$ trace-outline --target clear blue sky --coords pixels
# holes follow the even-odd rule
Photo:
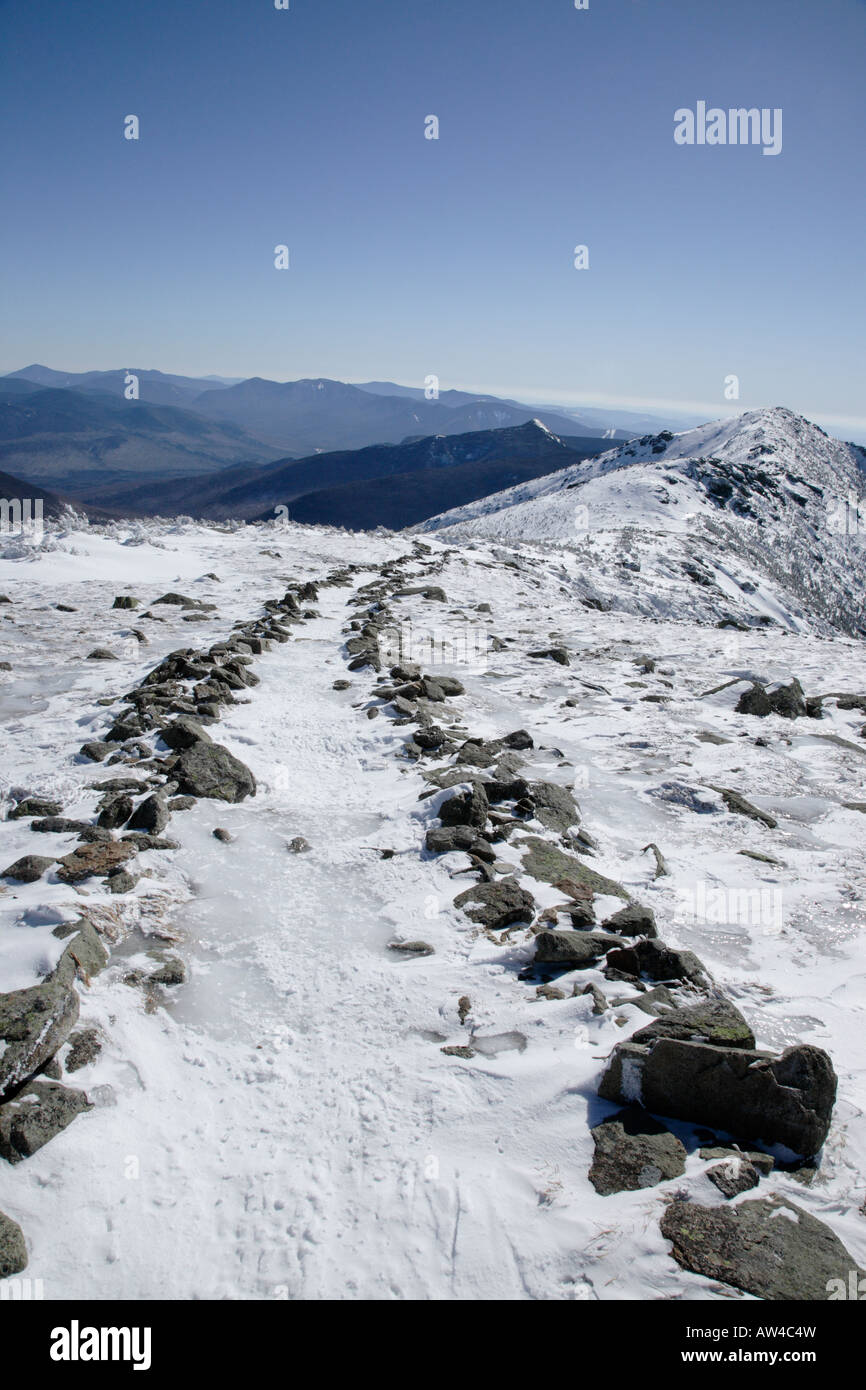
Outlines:
[[[560,0],[294,0],[287,13],[262,0],[0,0],[0,116],[2,131],[4,372],[37,360],[65,370],[136,366],[193,374],[386,378],[418,384],[435,372],[443,384],[566,402],[675,403],[723,414],[725,375],[741,378],[740,409],[778,403],[841,423],[866,417],[865,0],[592,0],[586,12]],[[707,105],[783,108],[783,150],[771,158],[756,147],[682,147],[673,143],[674,110]],[[273,247],[290,245],[291,270],[273,269]],[[125,115],[140,116],[141,140],[123,139]],[[589,245],[590,269],[573,269],[575,244]],[[440,140],[424,139],[424,117],[439,116]]]

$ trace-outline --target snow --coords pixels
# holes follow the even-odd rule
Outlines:
[[[237,806],[203,801],[170,822],[179,850],[140,857],[149,872],[127,899],[104,894],[95,879],[74,890],[49,878],[0,891],[0,989],[31,985],[60,955],[51,927],[89,912],[117,938],[108,969],[82,989],[81,1025],[104,1032],[102,1057],[68,1081],[87,1090],[95,1108],[20,1166],[0,1165],[0,1207],[22,1224],[31,1254],[27,1277],[43,1279],[47,1299],[636,1299],[741,1297],[677,1267],[657,1226],[666,1196],[685,1185],[704,1203],[722,1200],[704,1177],[690,1125],[674,1126],[691,1148],[686,1177],[654,1188],[602,1198],[586,1179],[593,1152],[589,1127],[609,1112],[595,1093],[610,1048],[649,1020],[628,1001],[597,1017],[587,996],[545,1001],[516,977],[534,950],[524,931],[492,941],[453,906],[466,856],[426,856],[422,838],[440,798],[421,801],[422,769],[399,756],[406,730],[365,714],[375,684],[365,671],[336,693],[351,588],[327,588],[291,641],[255,659],[261,684],[226,712],[214,735],[255,771],[259,794]],[[753,720],[733,710],[742,684],[704,695],[730,678],[800,679],[807,693],[866,690],[862,643],[815,623],[728,633],[700,622],[672,583],[670,601],[651,611],[585,609],[579,595],[613,581],[573,552],[485,534],[483,506],[460,546],[453,530],[427,533],[449,603],[399,600],[417,635],[483,622],[507,644],[484,664],[444,667],[467,685],[456,715],[477,736],[528,728],[536,742],[527,773],[572,786],[599,854],[587,861],[654,909],[666,941],[695,950],[768,1048],[806,1040],[828,1049],[841,1079],[835,1117],[819,1174],[809,1187],[780,1172],[761,1183],[829,1223],[862,1265],[866,1113],[863,815],[841,804],[866,800],[858,731],[864,715],[826,700],[824,721]],[[412,538],[288,526],[220,528],[158,522],[72,532],[20,559],[0,559],[0,657],[13,663],[0,688],[4,789],[60,796],[67,815],[93,815],[95,783],[118,769],[76,761],[79,743],[104,731],[112,712],[95,701],[127,690],[169,650],[214,641],[286,586],[349,562],[372,567],[407,553]],[[167,942],[187,961],[190,979],[152,1011],[122,977]],[[27,852],[68,850],[70,837],[31,834],[25,821],[4,821],[5,864]],[[781,912],[687,913],[702,889],[739,904],[780,891]],[[154,608],[164,622],[144,620],[144,607],[170,587],[219,606],[189,625],[178,608]],[[720,808],[713,785],[732,786],[780,819],[776,832]],[[556,639],[574,653],[569,667],[528,659],[526,652]],[[436,954],[409,959],[387,949],[388,942],[423,939]],[[630,993],[591,970],[572,977],[617,999]],[[669,785],[687,788],[713,815],[656,794]],[[114,595],[127,590],[143,598],[140,612],[111,610]],[[541,908],[559,901],[558,891],[522,877]],[[788,611],[773,589],[758,589],[754,609]],[[95,644],[118,650],[117,664],[83,660]],[[671,876],[655,880],[650,841],[661,847]],[[468,1061],[439,1051],[473,1038],[477,1054]],[[721,451],[728,424],[709,428],[703,448]],[[728,569],[763,585],[761,573],[729,556]],[[541,479],[530,507],[562,496]],[[131,625],[147,631],[148,646],[128,643]],[[743,848],[774,856],[778,867],[743,856]],[[294,855],[285,846],[300,834],[312,848]],[[457,1002],[468,994],[472,1012],[461,1026]],[[619,472],[592,463],[596,483]],[[521,874],[516,844],[501,847]]]

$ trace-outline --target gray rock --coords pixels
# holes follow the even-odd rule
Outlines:
[[[17,1223],[0,1211],[0,1279],[8,1278],[22,1272],[27,1267],[28,1259],[23,1233]]]
[[[758,1186],[761,1175],[748,1159],[738,1154],[733,1154],[731,1157],[707,1170],[706,1176],[728,1200]]]
[[[183,961],[177,957],[171,956],[165,958],[163,963],[159,969],[149,976],[149,982],[166,986],[176,986],[184,983],[187,976],[186,968]]]
[[[455,825],[453,826],[433,827],[427,831],[425,842],[426,849],[434,853],[442,853],[460,851],[477,853],[486,861],[493,855],[489,843],[479,837],[476,829],[468,825]]]
[[[304,837],[300,836],[295,836],[288,844],[288,849],[293,853],[302,853],[310,851],[311,847]]]
[[[435,950],[430,944],[419,940],[404,942],[392,942],[388,943],[388,949],[400,953],[417,956],[425,956],[434,954]]]
[[[643,936],[649,938],[657,938],[658,932],[652,910],[638,903],[630,903],[602,923],[602,930],[630,937]]]
[[[85,1094],[51,1081],[38,1080],[29,1084],[12,1099],[0,1105],[0,1155],[10,1163],[15,1164],[32,1155],[59,1133],[78,1115],[92,1107]]]
[[[663,1037],[643,1045],[632,1040],[616,1045],[602,1077],[598,1095],[607,1100],[639,1104],[652,1112],[706,1125],[739,1138],[769,1145],[783,1144],[797,1156],[808,1158],[819,1152],[829,1129],[837,1083],[831,1060],[823,1050],[805,1044],[786,1049],[779,1057],[742,1047],[720,1046]]]
[[[112,607],[115,609],[134,609],[139,606],[140,600],[134,597],[126,595],[120,595],[115,597]]]
[[[98,762],[102,762],[109,754],[117,749],[118,744],[96,740],[85,742],[78,752],[90,761]]]
[[[116,894],[122,894],[132,891],[138,881],[136,877],[122,868],[121,870],[110,873],[105,881],[107,887],[110,892]]]
[[[622,947],[610,955],[608,963],[612,968],[636,976],[643,976],[654,981],[684,981],[705,989],[711,987],[712,982],[704,966],[691,951],[673,948],[660,940],[641,940],[628,947]]]
[[[86,659],[90,660],[109,661],[116,661],[119,659],[116,654],[107,649],[98,647],[88,653]]]
[[[0,1101],[11,1094],[46,1064],[64,1042],[77,1021],[79,1010],[79,997],[74,987],[75,971],[74,963],[65,955],[51,974],[35,986],[0,995],[0,1040],[4,1044],[0,1052]]]
[[[700,1147],[699,1156],[705,1160],[722,1159],[727,1161],[735,1158],[747,1160],[761,1176],[768,1176],[774,1169],[775,1161],[772,1155],[761,1151],[751,1150],[746,1151],[724,1146]]]
[[[170,815],[164,798],[158,794],[154,793],[141,802],[130,817],[126,826],[127,830],[137,830],[159,835],[169,823]]]
[[[65,1059],[65,1068],[67,1073],[72,1073],[97,1060],[102,1050],[102,1045],[98,1031],[92,1028],[78,1031],[69,1036],[69,1050]]]
[[[473,885],[455,898],[455,906],[461,907],[470,919],[490,929],[498,930],[520,921],[530,922],[535,912],[535,903],[532,895],[522,889],[515,878],[507,877],[493,883],[480,883]]]
[[[536,781],[529,785],[529,797],[534,807],[534,817],[547,828],[563,833],[580,822],[580,810],[569,788],[543,781]]]
[[[134,805],[132,797],[125,793],[121,793],[108,800],[97,818],[97,825],[109,829],[115,829],[124,824],[133,813]]]
[[[9,813],[9,820],[22,818],[37,817],[48,817],[61,815],[63,808],[61,802],[35,797],[27,797],[17,803],[15,807]]]
[[[772,829],[777,827],[778,821],[770,814],[761,810],[750,802],[737,791],[721,787],[713,788],[720,793],[725,804],[729,811],[756,820]]]
[[[582,969],[593,965],[608,951],[619,944],[618,937],[599,932],[560,930],[541,931],[536,937],[535,962],[560,966],[569,969]]]
[[[180,791],[185,794],[222,800],[233,803],[241,801],[248,795],[255,795],[256,785],[254,775],[240,760],[219,744],[199,741],[181,753],[172,770],[172,775],[178,782]]]
[[[601,1195],[644,1189],[682,1175],[685,1171],[686,1151],[681,1141],[664,1126],[643,1111],[630,1108],[620,1111],[592,1129],[595,1152],[588,1178]]]
[[[160,730],[160,737],[164,743],[174,751],[180,751],[192,747],[197,743],[211,744],[212,740],[210,736],[202,725],[195,719],[189,716],[182,715],[171,723],[163,726]]]
[[[55,862],[54,858],[30,854],[22,857],[15,861],[2,872],[2,877],[9,878],[19,882],[28,883],[37,881]]]
[[[758,1298],[773,1301],[822,1301],[846,1295],[852,1273],[855,1283],[866,1275],[830,1227],[785,1198],[767,1197],[728,1206],[704,1207],[691,1202],[675,1201],[668,1206],[660,1222],[663,1236],[672,1242],[672,1256],[684,1269],[738,1288]]]
[[[481,782],[475,782],[468,792],[456,794],[444,801],[440,807],[439,816],[443,826],[467,825],[482,828],[487,821],[489,810],[489,803]]]
[[[57,816],[50,816],[31,821],[31,830],[38,833],[79,834],[92,828],[88,821]]]
[[[93,925],[84,918],[75,923],[62,924],[55,928],[52,934],[59,939],[68,940],[63,955],[74,965],[75,973],[88,981],[92,975],[99,974],[108,962],[109,954]]]
[[[566,649],[562,647],[552,647],[527,652],[528,657],[532,659],[550,659],[562,665],[568,666],[570,662],[568,653]]]

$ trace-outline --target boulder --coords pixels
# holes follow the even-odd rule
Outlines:
[[[30,1156],[64,1129],[79,1114],[92,1108],[84,1093],[51,1081],[38,1080],[31,1083],[10,1100],[0,1105],[0,1155],[10,1163],[15,1164]]]
[[[61,924],[55,928],[52,935],[68,942],[63,954],[72,964],[76,973],[88,981],[91,976],[100,972],[108,962],[109,953],[92,924],[84,918],[77,922]]]
[[[492,883],[478,883],[458,895],[454,900],[455,906],[462,908],[470,919],[490,929],[498,930],[519,921],[530,922],[535,912],[535,903],[532,895],[522,889],[515,878],[507,877]]]
[[[758,1186],[760,1181],[760,1172],[747,1158],[733,1153],[731,1157],[707,1170],[706,1176],[722,1194],[728,1200]]]
[[[77,1021],[79,1010],[79,997],[74,987],[75,973],[74,963],[65,955],[52,973],[35,986],[0,995],[0,1101],[15,1091],[53,1056],[66,1039]]]
[[[126,793],[121,793],[107,799],[97,819],[97,825],[107,829],[115,829],[124,824],[133,812],[134,804],[131,796]]]
[[[251,771],[237,758],[221,745],[209,742],[198,741],[181,753],[172,770],[172,777],[178,781],[180,793],[222,800],[234,803],[256,793],[255,779]]]
[[[455,851],[473,852],[486,860],[495,856],[488,842],[480,838],[477,831],[469,825],[454,825],[456,826],[433,827],[427,831],[425,842],[426,849],[434,853],[445,853]]]
[[[595,1151],[588,1178],[601,1195],[643,1189],[680,1176],[685,1172],[686,1150],[681,1141],[664,1126],[643,1111],[627,1107],[591,1129]]]
[[[669,1204],[660,1222],[662,1235],[672,1243],[671,1255],[684,1269],[739,1289],[761,1299],[773,1301],[821,1301],[847,1297],[852,1275],[855,1288],[864,1273],[830,1227],[787,1199],[774,1196],[742,1202],[735,1206],[706,1207],[680,1199]]]
[[[769,1146],[781,1143],[796,1155],[808,1158],[819,1152],[829,1129],[837,1083],[831,1060],[823,1050],[807,1044],[787,1048],[779,1057],[739,1046],[722,1046],[661,1036],[642,1044],[631,1039],[616,1046],[601,1079],[599,1094],[605,1100],[639,1104],[654,1113],[690,1121]]]

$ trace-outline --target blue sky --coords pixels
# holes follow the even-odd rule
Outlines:
[[[0,0],[0,115],[6,211],[3,228],[3,372],[37,360],[65,370],[136,366],[193,374],[385,378],[418,385],[432,372],[443,384],[562,403],[651,404],[725,414],[724,377],[740,377],[739,409],[782,403],[850,431],[865,428],[864,170],[866,7],[862,0],[727,0],[592,0],[584,12],[565,0],[292,0],[288,13],[260,0]],[[783,149],[775,158],[752,146],[676,146],[673,111],[701,101],[717,107],[783,108]],[[122,138],[127,114],[141,117],[140,141]],[[273,269],[276,244],[290,247],[291,269]],[[434,113],[440,120],[440,140],[424,139],[424,119]],[[577,243],[589,246],[589,269],[572,267]]]

